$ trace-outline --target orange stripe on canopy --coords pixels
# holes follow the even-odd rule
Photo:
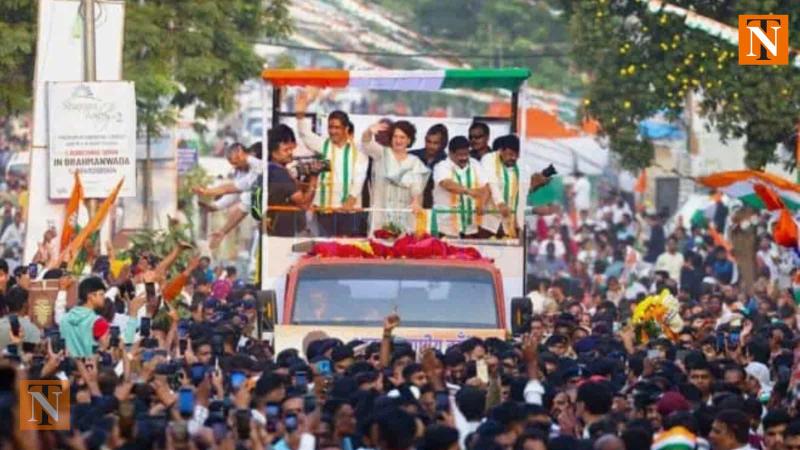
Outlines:
[[[338,69],[307,69],[303,70],[287,69],[265,69],[262,73],[262,78],[266,81],[277,87],[292,86],[305,86],[324,87],[343,88],[348,86],[349,82],[349,71]]]
[[[767,210],[772,211],[782,209],[786,206],[774,190],[771,189],[765,185],[760,183],[753,184],[753,189],[757,195],[761,198]]]
[[[771,184],[775,187],[784,190],[800,193],[800,185],[787,180],[771,173],[752,170],[740,170],[736,171],[719,172],[705,177],[698,177],[697,181],[706,186],[714,188],[723,188],[737,182],[755,178],[766,183]]]

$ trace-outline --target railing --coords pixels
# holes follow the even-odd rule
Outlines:
[[[460,210],[456,208],[439,208],[423,209],[401,208],[356,207],[352,208],[334,207],[322,207],[313,206],[307,209],[295,206],[275,205],[269,205],[266,213],[275,212],[291,213],[308,212],[327,214],[360,214],[377,212],[382,213],[406,213],[416,215],[414,229],[404,231],[418,233],[422,231],[431,232],[431,227],[425,223],[436,221],[439,215],[448,214],[461,214]],[[502,222],[508,234],[506,238],[482,239],[460,239],[466,241],[479,243],[494,242],[502,243],[507,241],[515,243],[505,245],[518,245],[517,224],[512,227],[508,218],[503,218]],[[503,213],[498,209],[482,209],[478,215],[500,215]],[[367,237],[369,231],[365,228],[364,233],[360,233],[363,237]],[[526,213],[532,212],[533,208],[526,207]],[[511,215],[516,223],[516,213]],[[297,235],[306,230],[298,230]],[[334,224],[338,218],[333,216]],[[368,229],[368,223],[362,224]],[[265,222],[268,216],[264,215]],[[296,223],[293,229],[297,228]]]

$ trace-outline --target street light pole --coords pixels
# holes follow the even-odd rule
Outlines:
[[[84,59],[83,81],[88,82],[93,82],[97,80],[96,71],[96,45],[95,20],[95,0],[82,0],[83,16],[83,61]],[[92,198],[88,200],[88,210],[90,218],[96,214],[98,203],[97,199]]]
[[[84,81],[89,82],[96,81],[96,64],[95,27],[94,16],[95,0],[82,0],[83,14],[83,35]],[[96,213],[97,207],[97,199],[88,199],[88,206],[90,218]]]
[[[83,10],[84,14],[83,27],[84,34],[83,45],[84,67],[84,81],[91,82],[96,80],[96,66],[95,23],[94,19],[95,15],[95,0],[83,0]]]

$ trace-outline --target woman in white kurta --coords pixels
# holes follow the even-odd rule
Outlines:
[[[408,153],[408,149],[413,143],[416,132],[415,128],[409,121],[398,121],[391,125],[380,122],[373,125],[364,132],[359,150],[373,159],[372,172],[372,208],[381,209],[403,210],[405,211],[372,211],[370,223],[370,234],[390,224],[394,224],[406,232],[414,232],[415,213],[421,209],[422,194],[430,172],[420,159]],[[391,147],[386,147],[374,141],[376,134],[390,129]]]

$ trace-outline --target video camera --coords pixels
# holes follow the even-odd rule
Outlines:
[[[296,174],[298,179],[305,180],[312,176],[315,176],[325,172],[330,172],[331,168],[330,161],[323,158],[319,155],[308,157],[302,157],[294,158]]]
[[[554,164],[550,164],[543,170],[542,170],[541,174],[546,177],[549,178],[557,174],[557,171],[553,165]]]

